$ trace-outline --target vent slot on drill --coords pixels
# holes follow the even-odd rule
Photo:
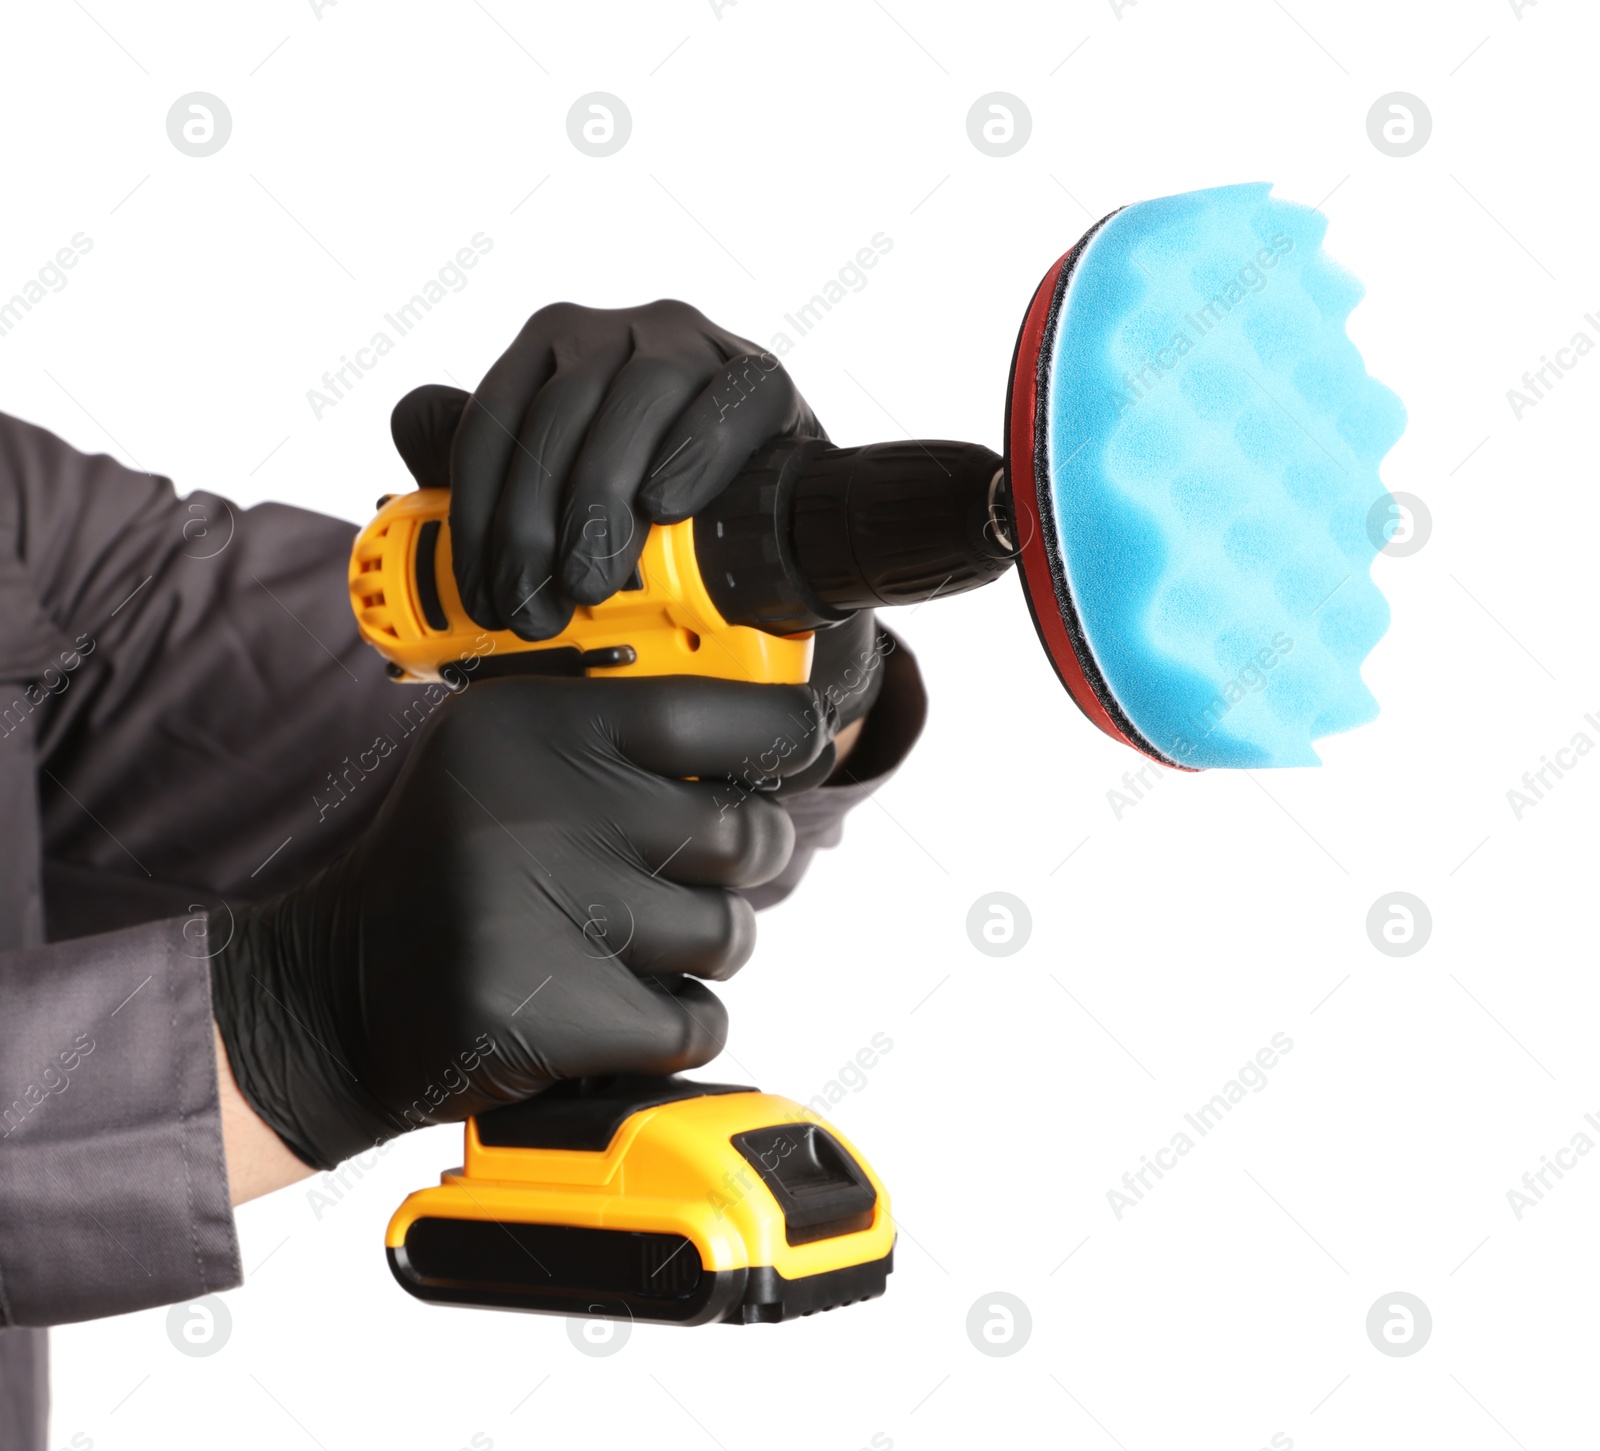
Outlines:
[[[695,1246],[682,1235],[598,1229],[571,1226],[427,1217],[412,1223],[404,1244],[407,1267],[422,1282],[459,1291],[492,1290],[502,1295],[523,1294],[538,1298],[571,1296],[620,1296],[669,1301],[687,1300],[698,1289],[703,1269]]]
[[[448,632],[449,622],[440,598],[437,581],[435,558],[442,520],[427,520],[419,530],[415,554],[415,573],[417,596],[426,623],[433,631]]]

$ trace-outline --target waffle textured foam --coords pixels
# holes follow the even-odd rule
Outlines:
[[[1318,764],[1313,740],[1368,722],[1379,707],[1361,678],[1361,664],[1388,627],[1389,611],[1368,570],[1393,516],[1378,465],[1405,428],[1400,399],[1370,377],[1344,326],[1363,289],[1321,250],[1326,223],[1319,212],[1272,198],[1269,185],[1251,183],[1139,203],[1114,215],[1089,239],[1070,278],[1048,372],[1050,499],[1064,569],[1087,643],[1118,704],[1156,749],[1184,765],[1234,768]]]

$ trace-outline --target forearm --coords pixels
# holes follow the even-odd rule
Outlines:
[[[836,768],[845,765],[862,734],[867,722],[867,717],[863,717],[840,730],[834,738]]]
[[[274,1131],[258,1116],[241,1094],[229,1063],[220,1031],[213,1023],[212,1034],[218,1084],[222,1135],[232,1204],[236,1206],[310,1176],[315,1172],[287,1149]]]

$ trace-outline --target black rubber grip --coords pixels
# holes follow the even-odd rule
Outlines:
[[[781,441],[762,449],[728,489],[695,517],[695,550],[704,583],[725,619],[781,635],[813,629],[867,608],[909,604],[982,586],[1006,571],[1013,561],[1000,456],[979,445],[930,439],[839,449],[813,441]]]

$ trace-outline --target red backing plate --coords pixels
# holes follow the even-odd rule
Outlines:
[[[1167,758],[1122,729],[1096,691],[1062,615],[1072,602],[1059,599],[1040,516],[1041,497],[1047,497],[1048,481],[1041,487],[1035,463],[1043,453],[1037,431],[1040,356],[1063,269],[1070,271],[1095,228],[1054,264],[1037,287],[1019,335],[1008,399],[1007,437],[1012,506],[1019,543],[1019,566],[1025,592],[1040,639],[1060,679],[1081,711],[1104,733],[1164,765],[1193,770]]]

